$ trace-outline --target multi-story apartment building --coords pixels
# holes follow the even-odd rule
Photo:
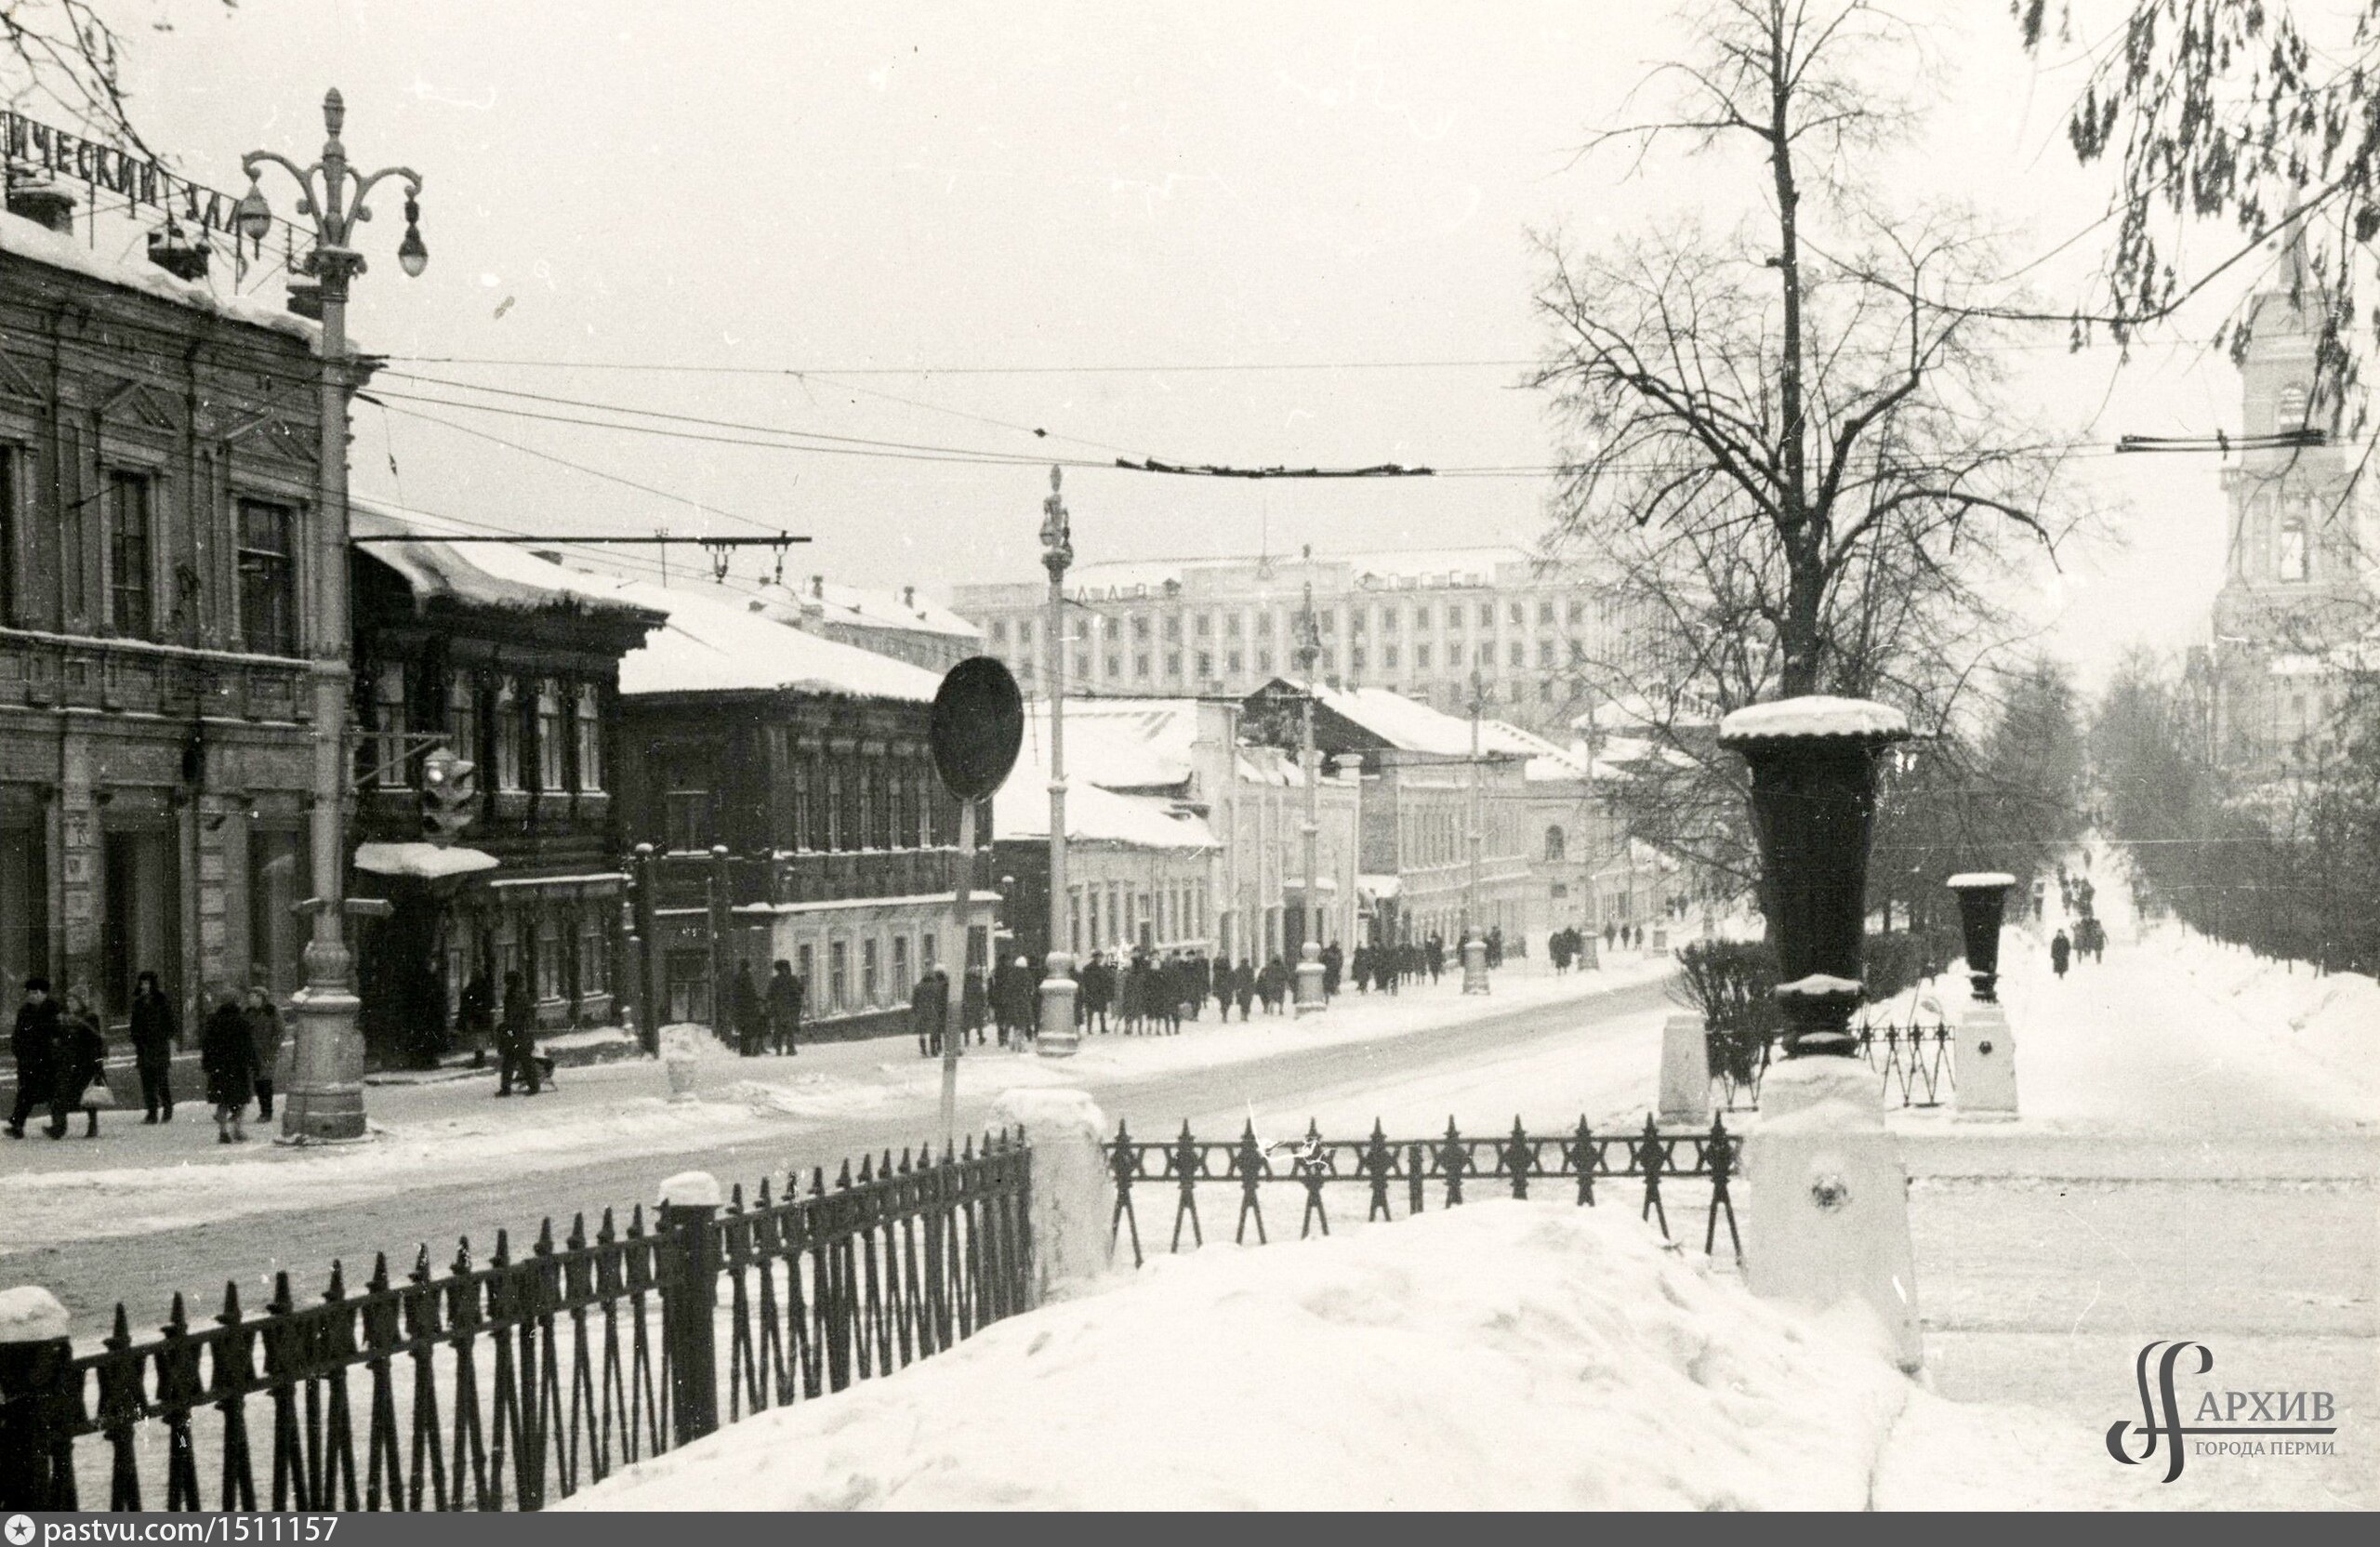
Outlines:
[[[2380,622],[2374,586],[2380,529],[2357,448],[2342,443],[2339,384],[2320,380],[2316,353],[2326,300],[2314,287],[2299,245],[2286,249],[2281,284],[2254,299],[2241,376],[2243,434],[2255,437],[2308,430],[2324,432],[2322,444],[2242,451],[2223,475],[2228,509],[2225,579],[2213,608],[2211,641],[2192,664],[2207,694],[2213,751],[2226,765],[2268,777],[2320,760],[2332,751],[2352,670],[2370,668],[2368,642]]]
[[[284,993],[300,983],[304,923],[292,907],[307,896],[314,659],[341,660],[345,644],[320,637],[317,329],[303,319],[212,291],[143,261],[105,258],[78,237],[0,213],[0,971],[11,989],[32,972],[88,987],[110,1018],[124,1016],[136,973],[154,970],[188,1014],[208,983],[260,981]]]
[[[1065,677],[1070,692],[1145,696],[1221,695],[1244,698],[1272,678],[1292,671],[1296,621],[1310,585],[1322,647],[1318,673],[1342,686],[1383,689],[1450,710],[1465,706],[1476,672],[1502,718],[1557,733],[1589,704],[1588,664],[1628,659],[1633,639],[1621,600],[1575,571],[1538,560],[1516,547],[1485,547],[1305,557],[1128,562],[1080,564],[1066,576],[1073,619]],[[958,586],[952,608],[984,630],[984,650],[1006,661],[1028,687],[1038,681],[1048,652],[1046,582]]]
[[[982,651],[982,635],[975,627],[953,612],[920,598],[913,585],[889,592],[840,585],[815,574],[799,584],[768,584],[756,590],[769,617],[813,634],[940,672]]]
[[[628,990],[619,964],[627,844],[613,776],[620,761],[620,660],[666,620],[663,613],[625,600],[586,596],[572,588],[568,572],[536,554],[497,546],[451,547],[403,519],[358,506],[352,511],[352,617],[359,734],[350,894],[387,899],[394,911],[362,932],[358,961],[362,1027],[369,1052],[383,1063],[425,1062],[441,1051],[469,981],[479,975],[499,995],[509,972],[520,971],[546,1026],[609,1025]],[[472,764],[481,798],[461,840],[443,847],[426,839],[422,785],[427,754],[436,746]]]

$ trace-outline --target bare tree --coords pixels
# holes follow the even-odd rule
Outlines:
[[[52,114],[97,139],[152,153],[137,129],[122,73],[126,40],[120,22],[112,20],[91,0],[0,0],[0,101],[30,115]],[[170,29],[165,7],[149,25],[158,30]],[[225,10],[236,9],[237,0],[216,0]]]
[[[1629,699],[1648,745],[1637,811],[1656,843],[1691,853],[1701,822],[1705,862],[1748,875],[1743,837],[1717,814],[1733,807],[1734,761],[1711,750],[1714,717],[1760,698],[1833,692],[1896,701],[1933,731],[1949,724],[1962,694],[2016,631],[1997,599],[2024,565],[2049,558],[2087,510],[2058,489],[2062,447],[2012,408],[1994,354],[2006,323],[1976,313],[1975,298],[2004,294],[2003,267],[1979,219],[1955,207],[1891,208],[1863,186],[1866,160],[1905,138],[1913,120],[1889,86],[1920,72],[1923,54],[1911,31],[1869,0],[1712,0],[1690,15],[1692,52],[1647,80],[1673,98],[1665,112],[1603,132],[1590,146],[1653,153],[1673,140],[1697,165],[1723,172],[1730,157],[1758,158],[1766,196],[1729,231],[1679,219],[1641,238],[1580,250],[1549,239],[1538,303],[1552,338],[1538,376],[1567,440],[1551,545],[1603,568],[1658,649],[1589,668],[1600,696]]]

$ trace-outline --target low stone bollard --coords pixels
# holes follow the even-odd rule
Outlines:
[[[662,1296],[663,1335],[669,1351],[669,1400],[674,1430],[681,1442],[710,1434],[719,1427],[715,1316],[721,1262],[714,1226],[723,1198],[721,1184],[710,1172],[692,1170],[672,1175],[661,1183],[658,1199],[658,1232],[666,1255],[656,1266]]]
[[[1872,1312],[1900,1368],[1914,1373],[1924,1365],[1908,1206],[1908,1177],[1885,1122],[1875,1074],[1861,1058],[1806,1055],[1773,1064],[1764,1078],[1759,1125],[1743,1145],[1749,1196],[1744,1233],[1746,1281],[1755,1294],[1823,1312],[1854,1299]]]
[[[1662,1125],[1705,1127],[1711,1118],[1709,1038],[1704,1016],[1700,1012],[1681,1011],[1669,1013],[1663,1026],[1658,1114]]]
[[[66,1407],[60,1396],[60,1378],[72,1357],[69,1314],[50,1291],[39,1286],[24,1286],[0,1291],[0,1511],[54,1511],[72,1507],[72,1463]]]
[[[1960,1120],[2013,1120],[2018,1116],[2015,1038],[2003,1004],[1979,1002],[1968,1004],[1959,1023],[1955,1039],[1955,1119]]]
[[[1002,1092],[994,1107],[993,1126],[1022,1131],[1031,1154],[1029,1220],[1036,1303],[1069,1285],[1101,1276],[1111,1269],[1114,1184],[1103,1146],[1109,1124],[1089,1093],[1074,1089],[1023,1088]]]

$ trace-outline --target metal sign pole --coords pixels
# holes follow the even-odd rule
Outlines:
[[[957,878],[955,886],[956,957],[959,970],[945,994],[942,1054],[941,1124],[945,1135],[946,1154],[956,1146],[956,1111],[959,1038],[964,1035],[963,1010],[971,954],[970,886],[976,855],[976,802],[971,800],[960,800]]]

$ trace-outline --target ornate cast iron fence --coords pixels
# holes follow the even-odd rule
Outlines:
[[[1105,1146],[1116,1192],[1110,1236],[1119,1247],[1128,1237],[1136,1267],[1144,1261],[1135,1197],[1145,1190],[1172,1189],[1173,1213],[1169,1251],[1179,1252],[1186,1227],[1194,1247],[1205,1244],[1197,1197],[1200,1187],[1237,1190],[1234,1241],[1244,1244],[1251,1223],[1261,1245],[1268,1239],[1263,1211],[1263,1190],[1296,1188],[1302,1197],[1300,1236],[1330,1232],[1326,1196],[1331,1189],[1367,1189],[1366,1222],[1395,1219],[1400,1201],[1407,1216],[1423,1211],[1434,1189],[1446,1208],[1462,1204],[1467,1186],[1527,1198],[1533,1183],[1562,1183],[1581,1207],[1596,1205],[1598,1183],[1634,1182],[1641,1194],[1640,1217],[1654,1221],[1669,1236],[1662,1185],[1667,1180],[1699,1179],[1710,1183],[1703,1250],[1711,1254],[1723,1219],[1738,1260],[1742,1256],[1730,1192],[1739,1163],[1738,1141],[1716,1117],[1707,1133],[1662,1133],[1649,1115],[1637,1133],[1595,1134],[1584,1118],[1567,1135],[1529,1135],[1516,1118],[1511,1133],[1498,1138],[1465,1137],[1450,1118],[1445,1134],[1434,1139],[1390,1139],[1377,1121],[1368,1139],[1325,1139],[1312,1122],[1303,1139],[1268,1147],[1256,1137],[1251,1121],[1234,1141],[1198,1141],[1186,1125],[1173,1141],[1136,1141],[1122,1123]]]
[[[112,1510],[536,1510],[635,1461],[700,1437],[728,1421],[888,1374],[1029,1306],[1029,1149],[1003,1132],[952,1154],[866,1157],[828,1183],[822,1170],[726,1204],[632,1209],[623,1230],[608,1210],[591,1233],[579,1217],[559,1236],[548,1220],[525,1253],[500,1233],[483,1259],[466,1242],[441,1272],[424,1247],[402,1276],[382,1257],[352,1293],[337,1263],[320,1299],[299,1299],[284,1271],[259,1315],[230,1285],[218,1314],[194,1320],[178,1294],[159,1334],[138,1338],[121,1303],[101,1349],[49,1361],[35,1388],[0,1379],[0,1410],[18,1455],[0,1459],[13,1507],[75,1510],[86,1494]]]
[[[1955,1091],[1954,1035],[1947,1022],[1860,1025],[1857,1051],[1882,1078],[1882,1093],[1887,1104],[1931,1109],[1940,1105],[1945,1096]],[[1772,1062],[1770,1047],[1764,1045],[1747,1064],[1743,1078],[1726,1069],[1714,1067],[1712,1081],[1716,1105],[1727,1112],[1758,1111],[1761,1085]]]

